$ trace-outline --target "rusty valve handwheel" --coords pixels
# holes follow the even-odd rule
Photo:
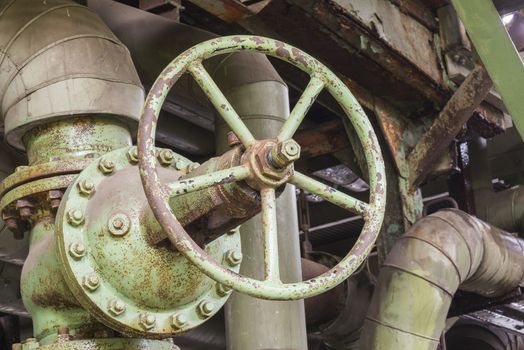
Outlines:
[[[363,110],[346,86],[325,66],[309,55],[291,46],[276,40],[254,36],[231,36],[212,39],[190,48],[173,60],[164,70],[153,86],[146,100],[138,132],[139,167],[143,185],[149,203],[156,217],[171,241],[181,253],[209,277],[240,292],[259,298],[278,300],[290,300],[310,297],[329,290],[350,276],[368,255],[376,239],[383,219],[385,207],[385,178],[383,161],[376,136]],[[170,89],[186,71],[191,74],[246,149],[239,166],[169,184],[161,184],[155,166],[155,132],[160,109]],[[258,280],[239,275],[211,258],[190,238],[173,213],[169,205],[169,199],[179,194],[198,190],[220,183],[234,182],[243,180],[261,193],[261,214],[263,222],[264,236],[265,280]],[[311,280],[294,283],[282,283],[280,279],[277,240],[275,189],[287,182],[291,183],[332,203],[363,216],[365,223],[361,235],[349,253],[333,269]],[[287,61],[309,74],[311,79],[305,90],[275,139],[269,140],[256,140],[202,65],[202,60],[221,54],[231,53],[238,51],[256,51]],[[363,146],[368,168],[370,188],[370,204],[365,203],[293,170],[293,163],[300,155],[300,146],[291,139],[315,99],[324,87],[341,106],[354,127]]]

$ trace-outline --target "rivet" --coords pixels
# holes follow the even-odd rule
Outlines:
[[[109,307],[109,311],[116,316],[120,315],[121,314],[125,311],[125,306],[124,302],[118,299],[112,299],[110,302]]]
[[[168,149],[163,149],[159,152],[158,157],[158,159],[161,165],[166,166],[168,166],[172,164],[175,157],[175,156],[174,152]]]
[[[187,325],[188,321],[187,317],[182,314],[176,314],[171,317],[171,324],[173,328],[180,329]]]
[[[239,265],[241,262],[243,257],[241,252],[237,250],[230,250],[225,253],[225,259],[229,266],[230,265],[232,267]]]
[[[80,181],[77,186],[78,186],[78,190],[80,194],[88,196],[94,192],[95,186],[93,182],[87,179],[83,179],[85,180]]]
[[[128,160],[133,164],[139,163],[138,162],[138,150],[136,146],[134,146],[130,148],[127,153]]]
[[[108,224],[108,228],[111,234],[115,236],[123,236],[127,234],[129,232],[131,224],[129,219],[128,216],[122,213],[117,213],[110,218]]]
[[[198,306],[198,312],[200,316],[205,317],[209,317],[213,313],[215,309],[215,305],[214,303],[209,301],[204,300],[200,302]]]
[[[84,217],[83,212],[79,209],[72,209],[68,211],[67,216],[68,223],[72,225],[73,226],[77,226],[81,225],[84,221]]]
[[[79,242],[75,242],[77,243],[71,243],[69,249],[70,254],[73,258],[77,258],[78,259],[83,257],[86,253],[86,248],[84,244]]]
[[[94,291],[98,288],[100,284],[100,280],[98,276],[96,274],[92,273],[84,277],[84,286],[88,289],[92,291]]]
[[[154,315],[147,313],[142,313],[139,317],[140,323],[145,329],[149,329],[153,328],[156,322],[156,319]]]
[[[115,167],[115,163],[111,160],[107,158],[103,158],[99,161],[99,165],[98,167],[100,171],[104,174],[109,174],[113,172]]]
[[[185,169],[183,168],[187,166],[185,161],[181,159],[177,159],[175,162],[175,168],[176,170],[180,170]]]
[[[216,290],[217,294],[223,297],[224,296],[229,295],[232,290],[233,289],[229,287],[220,283],[217,283],[216,286]]]

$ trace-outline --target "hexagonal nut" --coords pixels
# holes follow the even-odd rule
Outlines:
[[[225,260],[228,265],[232,267],[238,266],[241,262],[243,257],[242,253],[238,250],[228,250],[225,254]]]
[[[212,302],[211,301],[203,300],[198,305],[197,310],[199,315],[204,318],[210,317],[216,309],[216,305]]]
[[[217,283],[216,286],[216,291],[218,295],[222,297],[230,294],[232,290],[233,289],[229,287],[220,283]]]
[[[79,259],[85,256],[87,249],[83,243],[79,242],[74,242],[76,243],[71,243],[69,249],[70,256],[71,256],[76,259]]]
[[[117,316],[121,314],[125,311],[125,304],[122,300],[116,299],[112,299],[109,304],[109,311],[115,316]]]
[[[273,180],[277,181],[281,180],[283,176],[281,175],[284,173],[277,171],[279,170],[274,169],[268,164],[267,159],[267,154],[257,153],[255,157],[256,162],[261,174]]]
[[[117,213],[110,218],[108,222],[108,228],[111,234],[115,236],[123,236],[127,234],[130,230],[131,226],[131,224],[130,220],[128,216],[122,213]]]
[[[100,171],[104,174],[109,174],[113,172],[115,167],[115,164],[111,159],[107,158],[103,158],[101,159],[100,159],[98,167]]]
[[[67,220],[70,225],[74,226],[78,226],[82,224],[83,224],[84,220],[85,220],[83,212],[79,209],[72,209],[67,212]]]
[[[286,166],[299,159],[300,155],[301,148],[299,144],[295,141],[291,139],[280,142],[277,146],[275,151],[272,155],[274,160],[281,166]]]
[[[185,315],[181,314],[175,314],[171,316],[171,326],[175,329],[180,329],[187,325],[189,321]]]
[[[86,196],[88,196],[92,194],[95,190],[95,185],[92,181],[88,179],[85,179],[77,183],[78,192],[83,195]]]
[[[147,313],[141,313],[139,317],[139,322],[142,327],[147,330],[148,330],[152,329],[155,325],[156,321],[156,317],[154,315]]]
[[[85,288],[91,291],[95,291],[99,287],[100,283],[100,279],[97,274],[91,273],[84,277],[84,279],[83,284]]]
[[[138,163],[138,150],[136,146],[132,146],[134,147],[130,147],[127,153],[127,157],[130,163],[134,164]]]
[[[172,151],[168,149],[162,149],[158,154],[158,160],[162,166],[168,166],[172,164],[175,158],[175,153]]]

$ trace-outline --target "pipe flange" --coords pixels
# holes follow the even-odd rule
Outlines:
[[[163,244],[153,245],[147,235],[160,227],[152,229],[150,220],[144,217],[148,206],[141,184],[138,167],[133,157],[136,147],[120,149],[103,155],[103,159],[112,161],[113,166],[110,174],[101,170],[97,160],[81,172],[63,196],[62,203],[57,213],[57,237],[60,257],[68,285],[80,304],[101,322],[111,328],[126,335],[154,338],[164,338],[198,326],[216,313],[228,299],[230,293],[203,274],[172,246]],[[240,251],[240,232],[236,229],[229,234],[219,237],[205,246],[206,252],[218,261],[224,260],[229,251]],[[165,182],[174,181],[194,168],[195,163],[175,153],[170,167],[157,161],[159,175]],[[83,193],[81,184],[87,182],[93,185],[89,196]],[[230,268],[238,273],[239,264]],[[79,220],[72,221],[73,216]],[[79,244],[82,249],[78,252]]]

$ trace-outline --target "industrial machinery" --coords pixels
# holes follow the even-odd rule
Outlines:
[[[70,350],[311,349],[412,350],[457,349],[524,350],[524,230],[520,163],[507,167],[503,162],[522,157],[524,67],[519,52],[524,46],[524,4],[517,1],[479,1],[313,0],[119,1],[103,0],[0,0],[0,106],[5,145],[1,147],[0,213],[3,224],[0,251],[0,348],[19,350]]]

